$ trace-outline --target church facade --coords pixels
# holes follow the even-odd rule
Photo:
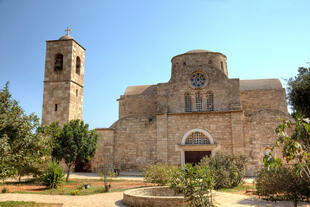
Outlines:
[[[231,154],[244,154],[248,156],[247,175],[254,175],[256,170],[262,165],[262,159],[267,148],[273,145],[276,139],[275,128],[280,122],[280,118],[288,118],[285,91],[278,79],[240,80],[236,78],[232,79],[228,77],[228,72],[225,54],[204,50],[193,50],[172,58],[171,77],[167,83],[160,83],[152,85],[129,86],[119,100],[119,118],[110,128],[97,128],[96,130],[99,136],[97,153],[91,161],[91,166],[94,171],[104,162],[108,162],[113,168],[117,168],[121,171],[137,171],[147,164],[164,163],[182,166],[186,163],[197,163],[204,156],[212,156],[218,151]],[[56,40],[47,42],[44,97],[42,121],[45,125],[56,119],[63,123],[76,118],[82,118],[83,87],[84,67],[84,48],[68,35]],[[66,111],[57,117],[57,110]],[[55,69],[62,63],[62,71]],[[46,77],[55,77],[55,79],[46,79]],[[61,63],[60,55],[64,55]],[[67,53],[64,48],[71,50]],[[59,78],[67,74],[66,78]]]

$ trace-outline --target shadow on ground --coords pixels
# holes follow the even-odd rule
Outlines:
[[[121,207],[129,207],[127,205],[123,204],[122,200],[119,200],[115,202],[115,205]]]
[[[247,206],[256,207],[290,207],[294,206],[292,201],[281,201],[276,202],[268,201],[260,199],[254,198],[247,198],[249,199],[245,199],[238,202],[238,204]],[[310,203],[302,202],[298,202],[298,206],[301,207],[309,207],[310,205]]]

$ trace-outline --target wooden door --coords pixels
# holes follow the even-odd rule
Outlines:
[[[211,156],[211,151],[185,151],[185,163],[190,163],[194,165],[199,163],[202,158],[206,156]]]

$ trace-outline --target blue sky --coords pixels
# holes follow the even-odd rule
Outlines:
[[[40,116],[42,111],[44,67],[45,59],[45,40],[54,40],[65,34],[64,29],[69,25],[72,30],[71,35],[86,48],[84,103],[83,119],[93,128],[102,127],[108,127],[118,119],[118,104],[116,100],[123,94],[127,86],[153,84],[168,81],[170,77],[172,56],[194,49],[204,49],[221,52],[227,56],[229,77],[243,79],[278,78],[285,84],[284,80],[295,75],[299,66],[306,66],[310,56],[310,0],[304,0],[164,0],[104,0],[100,1],[64,0],[43,1],[39,0],[0,0],[0,84],[2,88],[6,81],[10,81],[10,89],[13,96],[20,104],[28,114],[32,112]]]

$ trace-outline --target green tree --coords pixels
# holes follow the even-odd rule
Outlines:
[[[290,120],[283,120],[282,124],[281,124],[276,128],[276,132],[278,136],[275,146],[272,148],[272,152],[276,147],[282,147],[282,155],[286,162],[287,163],[294,163],[296,168],[305,176],[310,180],[310,123],[310,119],[295,118],[294,123]],[[264,164],[269,167],[277,167],[282,165],[282,160],[279,158],[274,158],[270,152],[264,158]]]
[[[16,100],[12,99],[11,95],[8,88],[8,82],[5,87],[0,92],[0,175],[3,180],[8,177],[19,177],[30,174],[38,174],[42,166],[46,164],[51,153],[50,140],[45,138],[45,134],[37,130],[39,126],[39,119],[35,114],[26,115],[22,109],[18,104]]]
[[[245,176],[245,169],[247,162],[247,157],[244,155],[236,155],[224,154],[220,152],[218,152],[212,157],[205,156],[200,162],[200,165],[210,166],[214,171],[215,185],[214,187],[216,190],[222,188],[230,188],[238,186],[243,180]]]
[[[201,166],[199,165],[193,166],[190,164],[185,164],[184,170],[180,169],[173,170],[171,176],[170,186],[176,193],[180,193],[184,194],[186,201],[190,207],[206,207],[213,206],[212,195],[212,190],[214,186],[214,181],[213,170],[208,166]]]
[[[287,93],[288,91],[288,99],[289,103],[292,107],[294,113],[301,115],[305,117],[310,117],[310,68],[300,67],[298,70],[298,74],[294,77],[289,79],[288,82]]]
[[[88,160],[94,156],[97,148],[97,142],[98,136],[95,130],[88,130],[88,124],[84,124],[84,122],[80,120],[71,120],[69,123],[65,124],[59,136],[56,137],[55,141],[55,145],[53,151],[53,155],[58,161],[63,160],[66,164],[68,168],[67,176],[66,177],[66,181],[68,181],[71,170],[72,170],[78,161],[83,162]]]
[[[294,206],[297,207],[299,201],[308,201],[310,197],[309,181],[303,179],[293,166],[284,166],[277,168],[262,168],[259,170],[255,179],[257,194],[264,199],[271,200],[271,201],[288,200],[293,201]]]
[[[144,178],[144,182],[149,183],[155,183],[159,185],[159,186],[163,186],[168,185],[170,180],[170,176],[171,172],[177,169],[179,167],[172,165],[160,163],[159,163],[157,164],[149,165],[144,167],[142,170],[142,174]]]
[[[56,138],[59,137],[62,131],[62,130],[59,125],[59,123],[60,122],[56,121],[54,122],[53,122],[49,125],[45,125],[41,124],[37,129],[37,132],[40,133],[44,134],[49,141],[48,144],[51,146],[48,146],[52,149],[54,149],[55,146]]]
[[[267,170],[259,170],[258,179],[259,186],[258,190],[260,194],[266,198],[276,200],[280,200],[284,198],[288,200],[292,200],[294,202],[294,206],[297,206],[298,201],[301,200],[309,199],[309,192],[301,189],[305,186],[309,188],[310,178],[310,159],[309,155],[310,151],[310,119],[295,118],[295,121],[285,120],[275,129],[278,136],[276,143],[272,148],[272,151],[264,157],[264,164]],[[282,155],[285,161],[284,164],[292,163],[293,167],[289,168],[283,165],[283,159],[273,157],[271,152],[278,147],[280,147],[282,151]]]

